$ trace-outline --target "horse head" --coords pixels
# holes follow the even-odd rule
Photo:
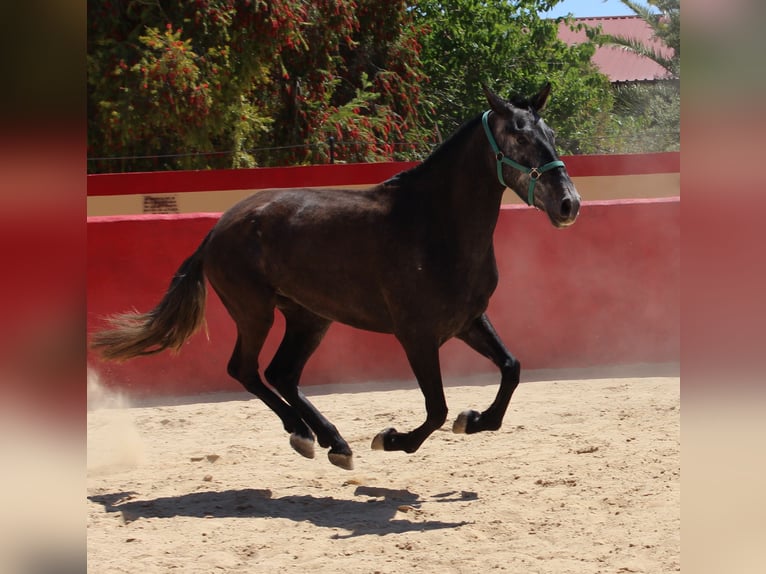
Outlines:
[[[544,211],[555,227],[566,227],[575,222],[580,206],[580,197],[556,151],[553,131],[539,115],[550,94],[551,86],[548,82],[537,94],[529,98],[506,100],[496,95],[484,86],[485,94],[490,107],[482,118],[485,132],[495,155],[497,173],[500,183],[511,189],[528,204]]]

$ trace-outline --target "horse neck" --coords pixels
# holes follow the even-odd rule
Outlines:
[[[504,188],[498,181],[491,149],[479,122],[473,122],[474,126],[441,154],[432,158],[433,180],[441,183],[431,187],[433,212],[459,251],[466,257],[471,258],[491,246],[493,233],[498,217]]]

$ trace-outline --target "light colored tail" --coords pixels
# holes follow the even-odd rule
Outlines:
[[[117,315],[107,318],[111,328],[92,333],[90,346],[106,360],[122,361],[138,356],[156,354],[166,349],[179,350],[185,341],[203,325],[207,295],[202,258],[203,248],[207,241],[207,236],[195,253],[183,262],[174,276],[167,291],[157,306],[149,312],[143,313],[134,312]]]

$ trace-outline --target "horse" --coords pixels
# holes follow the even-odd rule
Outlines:
[[[521,365],[501,341],[485,311],[499,280],[492,238],[506,186],[514,191],[529,205],[543,211],[555,228],[564,228],[576,222],[581,199],[554,147],[554,133],[540,116],[552,87],[548,82],[535,96],[504,99],[482,85],[489,109],[467,121],[418,165],[368,189],[281,189],[256,192],[226,210],[191,256],[181,264],[155,309],[112,316],[107,327],[92,334],[91,347],[105,360],[122,360],[179,348],[204,322],[207,279],[236,325],[237,337],[226,371],[279,416],[295,451],[313,459],[315,437],[333,465],[352,470],[354,453],[339,432],[300,391],[299,384],[304,367],[334,321],[356,328],[394,335],[402,347],[425,400],[426,420],[408,433],[388,427],[373,438],[371,448],[412,453],[448,418],[438,351],[447,340],[457,337],[496,365],[502,375],[495,400],[485,411],[463,410],[454,422],[452,431],[469,434],[499,429],[520,377]],[[285,333],[263,376],[259,372],[259,354],[273,323],[275,308],[285,317]]]

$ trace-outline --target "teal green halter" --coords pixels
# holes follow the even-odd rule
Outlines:
[[[532,207],[534,204],[534,189],[537,181],[543,173],[557,167],[565,167],[564,161],[558,160],[552,161],[542,166],[530,168],[522,165],[507,157],[503,153],[499,148],[493,136],[488,124],[488,116],[491,110],[487,110],[482,116],[482,121],[485,132],[496,158],[497,174],[499,182],[505,187],[509,187],[505,182],[502,176],[502,164],[507,164],[524,173],[529,174],[530,178],[527,203]]]

